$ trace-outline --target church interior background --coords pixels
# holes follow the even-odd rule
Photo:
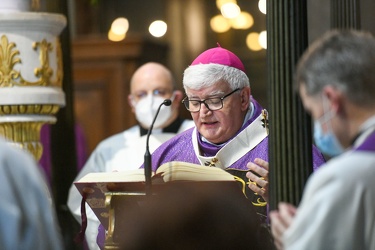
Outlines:
[[[127,103],[127,96],[129,92],[129,81],[132,74],[139,65],[149,60],[161,62],[171,69],[181,90],[182,72],[196,56],[206,49],[217,46],[217,44],[237,54],[244,63],[250,82],[253,96],[267,109],[268,104],[266,48],[260,44],[251,44],[252,39],[262,37],[266,31],[266,14],[261,11],[258,0],[235,0],[243,13],[251,15],[252,24],[241,28],[235,28],[233,24],[221,23],[220,27],[228,25],[226,30],[214,31],[212,26],[213,18],[221,15],[216,0],[82,0],[54,1],[40,0],[42,11],[63,13],[68,19],[67,31],[68,43],[62,46],[62,50],[69,53],[64,62],[70,70],[64,72],[64,76],[69,80],[64,90],[67,97],[67,105],[60,112],[64,113],[66,108],[72,112],[72,116],[59,115],[55,130],[64,128],[64,123],[77,124],[82,128],[86,145],[86,153],[87,157],[99,142],[105,138],[130,127],[136,122]],[[66,243],[69,249],[80,248],[72,240],[78,228],[73,218],[65,219],[69,216],[64,204],[69,187],[78,167],[64,163],[65,171],[56,170],[56,174],[66,171],[71,174],[54,184],[55,194],[60,194],[56,205],[64,207],[57,211],[65,214],[60,218]],[[330,29],[330,1],[322,0],[307,0],[308,20],[308,40],[311,41]],[[362,0],[360,4],[361,22],[361,29],[375,33],[375,26],[373,22],[373,13],[375,13],[375,0]],[[127,19],[129,27],[124,38],[112,42],[108,37],[113,21],[121,17]],[[154,20],[163,20],[167,25],[167,30],[164,36],[155,37],[150,34],[149,27]],[[75,143],[71,136],[65,147]],[[182,116],[189,117],[188,113],[181,108]],[[53,140],[57,133],[52,134],[52,144],[57,142]]]

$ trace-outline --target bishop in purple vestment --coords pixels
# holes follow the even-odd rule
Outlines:
[[[181,161],[199,164],[203,167],[216,167],[221,168],[242,179],[246,185],[245,195],[254,203],[257,212],[263,220],[267,217],[268,155],[268,124],[267,113],[251,95],[250,84],[243,65],[239,58],[231,52],[220,47],[216,47],[208,50],[199,55],[184,72],[183,81],[186,96],[182,101],[194,120],[196,126],[174,137],[160,146],[152,155],[152,170],[155,171],[161,164],[172,161]],[[249,173],[248,163],[255,161],[263,173],[262,178],[249,179]],[[313,155],[314,169],[321,165],[324,161],[322,154],[314,147]],[[261,184],[262,193],[255,193],[250,187],[249,182]],[[100,237],[97,242],[104,241]],[[259,163],[258,159],[264,160]]]
[[[174,137],[159,147],[152,155],[152,170],[155,171],[161,164],[172,161],[180,161],[194,163],[206,166],[221,168],[243,179],[248,185],[250,180],[245,176],[249,170],[247,164],[258,158],[264,160],[268,165],[268,143],[267,112],[251,95],[250,84],[243,65],[239,58],[231,52],[220,47],[215,47],[200,54],[184,72],[183,83],[186,95],[183,101],[186,108],[190,111],[196,126]],[[260,214],[266,216],[266,202],[267,198],[257,195],[247,187],[246,194],[257,207]],[[314,146],[313,150],[314,170],[325,161],[323,156]]]

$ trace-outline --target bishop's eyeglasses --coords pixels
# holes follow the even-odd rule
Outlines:
[[[206,106],[208,110],[212,111],[219,110],[223,108],[223,100],[234,93],[239,90],[241,90],[241,88],[237,88],[231,92],[221,97],[216,97],[204,99],[203,100],[189,99],[186,96],[182,101],[182,102],[187,110],[191,112],[199,112],[201,108],[202,103]]]

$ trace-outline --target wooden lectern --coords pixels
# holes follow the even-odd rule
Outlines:
[[[151,196],[145,195],[144,188],[143,186],[143,191],[138,192],[138,191],[121,190],[121,186],[118,186],[117,191],[113,190],[105,193],[105,204],[108,211],[108,222],[107,233],[105,241],[105,249],[107,250],[120,249],[119,242],[123,241],[126,236],[122,233],[127,221],[124,215],[130,209],[142,209],[143,203]],[[244,197],[241,190],[242,188],[239,182],[233,181],[177,181],[161,184],[152,185],[153,196],[157,196],[160,192],[169,191],[166,189],[175,189],[183,186],[187,187],[192,186],[203,189],[210,188],[217,188],[219,193],[223,189],[232,189],[233,192]]]
[[[121,230],[122,225],[121,214],[126,211],[129,206],[136,206],[141,203],[146,197],[144,192],[139,192],[133,191],[135,192],[123,191],[116,191],[112,192],[105,192],[105,205],[108,210],[108,223],[107,232],[105,240],[105,249],[119,249],[118,240],[119,235],[118,234]]]
[[[125,228],[129,229],[126,219],[129,211],[133,209],[144,209],[143,204],[148,203],[152,198],[159,197],[173,190],[191,190],[199,188],[199,193],[202,190],[218,190],[219,195],[224,190],[231,191],[231,196],[245,198],[244,194],[246,185],[243,180],[224,170],[219,168],[203,166],[191,163],[172,161],[161,165],[153,175],[151,179],[151,188],[150,192],[146,192],[146,184],[145,180],[144,169],[139,169],[126,171],[106,173],[92,173],[88,174],[78,181],[74,183],[80,193],[85,201],[91,208],[101,223],[107,231],[105,242],[105,249],[119,249],[119,243],[124,237]]]
[[[212,168],[186,163],[184,167],[188,164],[188,167],[196,170],[194,174],[188,172],[188,177],[180,174],[184,171],[178,167],[178,163],[169,163],[164,167],[158,169],[164,169],[163,172],[155,174],[152,178],[152,189],[150,194],[146,195],[146,188],[145,181],[140,179],[145,177],[141,174],[143,169],[130,172],[134,175],[122,172],[102,173],[90,173],[75,184],[85,201],[91,208],[104,227],[107,231],[105,243],[105,249],[119,249],[119,240],[126,236],[121,233],[126,225],[125,215],[129,209],[142,208],[142,204],[146,202],[148,198],[156,196],[169,189],[184,186],[192,186],[204,189],[211,188],[217,188],[218,190],[227,189],[233,189],[234,193],[244,196],[242,191],[244,188],[243,183],[235,180],[234,176],[218,168]],[[168,178],[177,178],[179,175],[190,180],[165,179]],[[191,180],[200,178],[199,181]],[[206,179],[201,177],[207,175]],[[204,174],[198,171],[204,171]],[[168,172],[170,169],[173,173]]]

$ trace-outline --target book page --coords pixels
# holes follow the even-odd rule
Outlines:
[[[112,182],[138,182],[145,181],[144,169],[134,169],[136,170],[131,170],[115,172],[102,172],[90,173],[86,175],[76,182],[81,183],[96,183],[105,182],[103,183]]]
[[[222,169],[213,167],[209,167],[191,163],[185,162],[175,161],[171,161],[173,162],[164,163],[157,169],[156,173],[162,175],[165,182],[182,180],[189,181],[233,181],[235,180],[234,176]]]

